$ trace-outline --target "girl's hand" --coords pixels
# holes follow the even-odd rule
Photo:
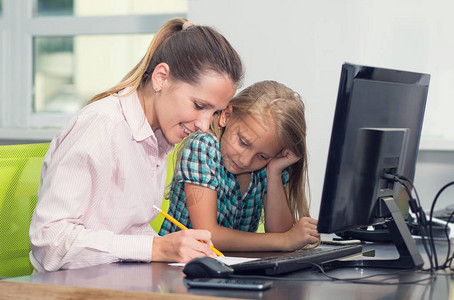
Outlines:
[[[277,156],[270,160],[270,161],[267,166],[267,173],[269,172],[273,174],[280,175],[284,169],[300,160],[301,158],[297,156],[291,151],[288,149],[283,149]]]
[[[209,245],[211,244],[211,233],[206,230],[189,229],[187,230],[183,230],[171,233],[161,237],[155,237],[153,241],[152,260],[155,261],[178,262],[184,263],[196,257],[202,256],[217,257],[215,253],[211,249]]]
[[[317,226],[318,220],[308,217],[303,217],[288,231],[286,233],[286,249],[284,250],[290,251],[294,251],[300,249],[308,244],[315,244],[320,240],[320,235],[317,231]]]

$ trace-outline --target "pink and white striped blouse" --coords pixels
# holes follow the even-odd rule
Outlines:
[[[52,141],[44,160],[38,196],[38,202],[30,225],[31,261],[36,270],[41,272],[77,268],[126,260],[151,261],[153,238],[156,234],[148,223],[158,214],[152,205],[161,206],[167,172],[167,156],[174,146],[167,142],[160,130],[153,132],[145,116],[136,92],[128,96],[120,97],[110,96],[92,103],[81,110]],[[125,89],[122,94],[126,93],[129,89]]]

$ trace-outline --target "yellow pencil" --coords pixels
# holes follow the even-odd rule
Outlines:
[[[154,207],[157,211],[171,222],[177,226],[182,230],[187,230],[188,228],[182,224],[177,220],[163,211],[161,209],[154,205]],[[212,245],[210,245],[211,250],[217,255],[219,256],[223,256],[223,254]]]

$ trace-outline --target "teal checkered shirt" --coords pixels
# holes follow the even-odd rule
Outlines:
[[[181,160],[175,171],[176,175],[171,184],[169,209],[168,213],[187,227],[192,228],[186,205],[184,183],[191,183],[212,189],[217,192],[217,221],[220,226],[243,231],[255,232],[259,224],[262,208],[262,200],[267,191],[266,168],[255,171],[251,174],[251,182],[246,193],[242,194],[237,176],[227,171],[223,162],[217,138],[213,134],[195,133],[188,141],[182,154]],[[167,220],[164,220],[159,234],[162,235],[179,230],[179,228]],[[284,171],[283,176],[283,183],[286,184],[288,180],[288,172]]]

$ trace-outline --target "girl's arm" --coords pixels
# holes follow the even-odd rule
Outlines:
[[[186,183],[185,188],[186,202],[188,211],[193,228],[198,229],[205,229],[211,231],[211,239],[215,247],[222,251],[290,251],[298,249],[309,243],[314,243],[318,241],[318,234],[316,228],[317,221],[310,218],[303,218],[289,230],[283,233],[261,233],[247,232],[228,228],[218,225],[217,220],[217,193],[215,190],[194,184]]]
[[[282,183],[282,171],[286,168],[301,159],[287,149],[284,149],[279,157],[274,158],[268,163],[266,171],[267,181],[267,193],[264,198],[265,226],[265,232],[284,232],[289,230],[294,225],[294,218],[292,212],[291,212],[287,202],[287,198],[284,187]]]

